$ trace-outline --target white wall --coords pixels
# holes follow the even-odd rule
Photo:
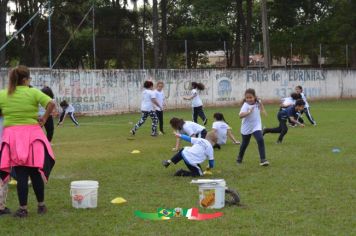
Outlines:
[[[309,99],[340,98],[347,98],[356,97],[356,70],[317,70],[313,69],[299,70],[288,70],[280,69],[264,71],[260,70],[94,70],[85,71],[71,70],[53,70],[51,75],[50,71],[45,69],[31,69],[32,85],[38,88],[46,85],[52,88],[55,94],[57,102],[65,99],[74,105],[77,111],[84,114],[95,115],[112,114],[126,112],[139,111],[142,87],[144,80],[164,81],[168,108],[190,107],[190,103],[181,98],[189,93],[189,86],[192,81],[203,82],[206,86],[206,90],[202,91],[201,96],[206,106],[213,106],[234,104],[241,101],[244,91],[248,88],[254,88],[261,99],[268,100],[277,100],[290,94],[296,85],[302,85],[306,94]],[[7,71],[3,70],[0,73],[0,88],[6,88],[7,80]]]

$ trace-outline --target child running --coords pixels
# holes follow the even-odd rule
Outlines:
[[[250,88],[245,91],[245,97],[243,105],[240,111],[239,116],[242,120],[241,129],[242,138],[242,142],[239,153],[237,159],[237,163],[240,164],[242,163],[245,152],[249,144],[252,134],[257,141],[260,158],[260,166],[268,166],[269,162],[267,161],[265,153],[265,146],[263,137],[262,132],[261,115],[260,114],[261,112],[267,115],[263,105],[260,100],[258,100],[256,95],[255,90]]]
[[[302,86],[298,85],[300,86],[296,86],[295,91],[296,93],[301,95],[301,97],[305,103],[305,105],[304,109],[301,113],[305,112],[308,119],[312,125],[316,126],[316,122],[312,116],[310,112],[310,107],[309,103],[308,103],[305,95],[304,95]]]
[[[192,145],[191,147],[187,147],[183,148],[169,160],[165,160],[162,162],[163,166],[167,168],[171,163],[178,164],[182,159],[187,167],[188,167],[189,171],[181,169],[176,172],[173,176],[190,176],[194,177],[199,176],[203,176],[203,171],[200,164],[202,164],[208,157],[209,161],[209,166],[208,171],[214,167],[214,154],[213,145],[215,145],[217,140],[216,136],[214,132],[211,131],[207,134],[206,139],[200,138],[193,138],[182,134],[176,133],[176,137],[184,140],[191,143]]]
[[[65,119],[68,114],[74,124],[78,127],[79,125],[78,121],[76,119],[74,114],[75,110],[73,106],[70,104],[68,104],[66,100],[65,100],[60,103],[60,107],[62,108],[62,112],[60,116],[59,122],[58,122],[57,126],[63,125]]]
[[[163,125],[163,109],[165,105],[165,96],[163,91],[164,85],[165,84],[161,81],[160,80],[157,84],[156,90],[155,91],[156,95],[156,99],[160,107],[156,106],[155,105],[155,109],[158,119],[159,123],[159,127],[160,131],[159,134],[164,134]]]
[[[51,142],[53,138],[54,130],[54,122],[52,114],[48,117],[48,118],[45,124],[44,125],[46,131],[46,135],[49,142]],[[41,91],[52,99],[53,102],[54,96],[52,89],[47,86],[46,86],[42,88]],[[45,108],[44,108],[41,106],[39,110],[39,115],[41,119],[45,113]]]
[[[215,113],[213,116],[215,121],[213,122],[212,129],[215,133],[217,136],[217,142],[214,148],[216,148],[220,149],[221,147],[221,145],[226,144],[227,140],[227,136],[228,137],[232,140],[234,144],[240,144],[240,142],[236,140],[233,134],[232,133],[231,128],[225,120],[225,119],[222,113]]]
[[[144,84],[144,91],[142,92],[141,113],[142,113],[141,118],[137,124],[131,129],[131,135],[135,135],[139,127],[141,127],[145,122],[149,115],[150,116],[152,120],[152,124],[151,135],[153,137],[158,135],[157,130],[158,118],[153,105],[155,105],[159,108],[162,109],[161,105],[157,102],[156,95],[156,94],[153,90],[153,82],[149,81],[145,81]]]
[[[171,127],[178,133],[188,135],[189,137],[204,138],[206,137],[207,133],[205,127],[198,124],[194,122],[188,121],[184,121],[183,119],[175,118],[175,117],[170,120]],[[171,150],[175,151],[179,150],[180,143],[180,139],[176,137],[176,144],[174,148]]]
[[[198,123],[198,116],[203,120],[203,124],[206,125],[207,123],[207,119],[205,114],[203,110],[203,104],[198,91],[203,91],[205,88],[204,84],[195,82],[192,82],[191,87],[192,87],[191,94],[190,96],[184,97],[183,98],[183,99],[192,101],[193,115],[193,121],[196,123]]]
[[[279,111],[277,117],[279,121],[279,126],[275,128],[265,128],[263,131],[263,135],[267,134],[268,133],[278,133],[280,134],[278,140],[277,139],[277,144],[281,144],[283,140],[283,138],[286,134],[288,132],[288,128],[286,124],[287,120],[290,119],[292,123],[293,123],[302,127],[304,127],[304,124],[300,123],[298,120],[300,113],[304,109],[305,103],[302,99],[298,99],[300,100],[297,100],[295,105],[291,106],[286,109]]]
[[[300,94],[296,93],[291,93],[290,97],[283,98],[280,106],[282,110],[283,109],[290,107],[288,106],[293,106],[297,100],[302,98]]]

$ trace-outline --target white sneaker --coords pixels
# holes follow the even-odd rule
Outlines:
[[[260,165],[261,166],[268,166],[269,164],[270,163],[266,160],[265,160],[261,162]]]

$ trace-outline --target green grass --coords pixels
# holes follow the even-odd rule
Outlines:
[[[54,149],[57,160],[56,165],[46,188],[46,202],[50,212],[42,217],[36,215],[36,204],[32,189],[29,196],[30,215],[27,219],[21,220],[5,217],[0,218],[0,235],[356,235],[356,183],[355,179],[356,169],[356,100],[312,103],[312,113],[319,124],[315,128],[308,124],[306,128],[290,128],[283,145],[275,145],[277,135],[265,135],[267,157],[271,164],[268,168],[260,167],[256,143],[253,139],[247,150],[243,165],[237,166],[234,161],[239,147],[230,143],[215,153],[216,161],[216,171],[213,178],[224,178],[230,188],[238,190],[245,207],[226,207],[221,210],[225,216],[214,220],[197,222],[184,219],[175,219],[168,221],[145,221],[134,216],[134,211],[155,212],[158,207],[181,207],[185,208],[198,207],[198,186],[189,184],[191,179],[172,177],[173,173],[184,165],[171,166],[166,169],[161,166],[161,160],[171,158],[175,140],[167,123],[170,117],[177,116],[190,120],[191,115],[189,110],[170,111],[165,113],[167,135],[154,138],[150,137],[150,123],[145,124],[138,132],[135,141],[127,140],[131,123],[140,119],[138,114],[104,117],[84,117],[79,119],[82,127],[74,128],[68,118],[63,128],[55,130]],[[100,184],[98,208],[89,210],[79,210],[72,208],[69,193],[70,182],[84,179],[98,180]],[[222,111],[232,127],[236,137],[240,137],[239,133],[240,121],[237,117],[238,107],[228,108],[207,108],[206,112],[211,119],[213,112]],[[269,116],[263,119],[264,126],[270,127],[277,125],[276,115],[277,105],[268,105],[267,109]],[[13,210],[17,209],[17,199],[15,186],[10,186],[7,206]],[[124,197],[129,202],[123,205],[112,205],[109,201],[118,196]],[[138,155],[129,154],[133,149],[139,149],[142,153]],[[331,152],[333,147],[339,147],[342,151],[337,154]],[[204,213],[214,211],[201,209]],[[210,128],[212,119],[208,122]]]

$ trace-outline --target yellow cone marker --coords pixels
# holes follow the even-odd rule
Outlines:
[[[114,199],[111,201],[111,203],[116,204],[122,204],[127,202],[127,200],[125,200],[125,199],[121,197],[118,197]]]
[[[133,154],[139,154],[141,152],[138,150],[134,150],[130,153]]]
[[[207,171],[207,170],[202,173],[205,175],[212,175],[214,174],[210,171]]]

